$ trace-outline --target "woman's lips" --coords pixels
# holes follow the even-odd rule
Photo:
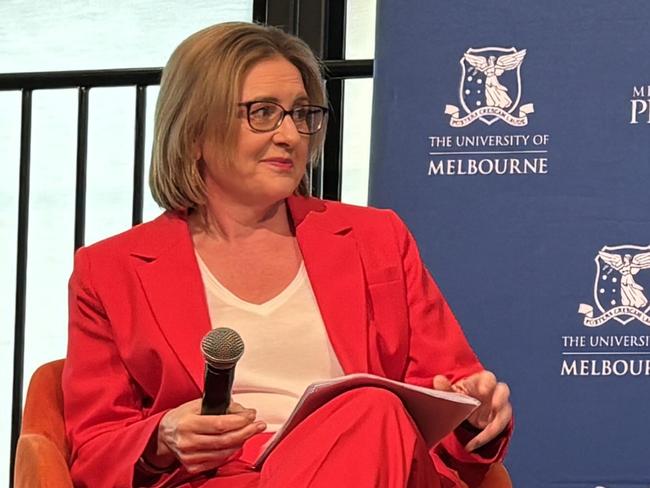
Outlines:
[[[277,169],[285,171],[290,171],[293,167],[293,162],[291,159],[277,158],[268,158],[270,159],[265,159],[260,162],[262,162],[270,165]]]

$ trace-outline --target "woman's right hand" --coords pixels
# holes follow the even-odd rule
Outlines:
[[[255,421],[256,411],[252,409],[247,409],[236,403],[232,403],[226,415],[200,415],[201,398],[184,404],[166,413],[161,420],[158,429],[158,439],[156,451],[148,456],[146,460],[157,466],[170,466],[177,458],[188,473],[198,473],[221,466],[240,450],[245,440],[265,430],[266,424],[262,421]]]

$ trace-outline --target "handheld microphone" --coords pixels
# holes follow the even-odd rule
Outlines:
[[[225,414],[230,404],[235,365],[244,352],[244,344],[239,334],[230,328],[223,327],[214,329],[204,336],[201,343],[201,348],[206,366],[205,370],[204,391],[201,409],[201,415],[221,415]]]

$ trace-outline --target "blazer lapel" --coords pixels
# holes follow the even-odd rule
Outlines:
[[[352,227],[345,222],[341,222],[327,214],[326,204],[319,200],[292,196],[288,201],[290,210],[296,230],[296,235],[315,296],[332,345],[345,373],[368,372],[367,308],[363,267]]]
[[[200,348],[201,339],[211,328],[205,293],[187,223],[184,218],[167,213],[159,218],[158,228],[147,242],[153,244],[147,249],[141,249],[131,253],[139,260],[136,269],[152,312],[169,345],[189,374],[196,385],[199,393],[203,390],[204,363]]]
[[[315,296],[333,348],[345,373],[368,372],[368,357],[367,308],[365,280],[361,259],[352,226],[328,215],[326,204],[319,200],[292,196],[287,202],[296,228],[296,235]],[[212,329],[204,289],[186,220],[182,217],[167,213],[157,220],[145,247],[131,252],[137,261],[136,270],[153,314],[169,345],[196,385],[198,393],[202,391],[204,364],[200,349],[201,338]]]

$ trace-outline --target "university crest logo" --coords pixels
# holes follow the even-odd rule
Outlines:
[[[444,113],[451,116],[449,123],[452,127],[464,127],[479,119],[489,126],[500,119],[510,125],[520,127],[528,124],[527,115],[534,112],[534,104],[528,103],[520,106],[521,94],[521,66],[526,55],[526,49],[518,50],[514,47],[508,48],[487,47],[477,49],[469,48],[460,59],[461,77],[459,88],[459,100],[464,112],[462,116],[460,108],[454,105],[446,105]]]
[[[617,246],[604,246],[595,257],[596,267],[596,274],[594,284],[594,302],[602,314],[595,318],[593,306],[580,303],[578,312],[584,315],[584,325],[588,327],[597,327],[612,319],[616,320],[624,325],[635,319],[650,327],[650,306],[647,287],[650,283],[650,250],[650,246],[621,245]]]

